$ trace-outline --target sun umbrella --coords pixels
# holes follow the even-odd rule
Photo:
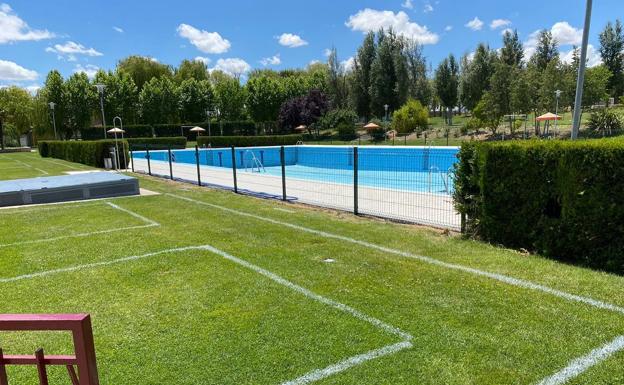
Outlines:
[[[536,118],[537,121],[547,121],[560,120],[563,118],[560,116],[549,112],[547,113],[542,115]]]
[[[380,128],[380,126],[373,122],[371,122],[367,124],[364,127],[364,128],[369,129],[375,129]]]

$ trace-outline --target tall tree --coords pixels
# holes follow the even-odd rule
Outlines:
[[[422,45],[420,45],[414,41],[407,41],[405,45],[404,52],[408,74],[409,79],[408,83],[409,87],[409,96],[414,99],[418,100],[424,106],[430,105],[431,101],[431,91],[427,77],[427,65],[426,60],[423,54]]]
[[[486,44],[479,44],[472,59],[468,61],[466,70],[462,70],[461,89],[462,90],[461,99],[462,105],[471,111],[481,99],[484,92],[490,89],[490,78],[493,72],[496,59],[496,55]]]
[[[45,102],[48,106],[51,102],[55,103],[54,115],[50,114],[50,123],[52,120],[52,116],[54,116],[54,122],[55,122],[58,134],[64,130],[66,106],[66,102],[64,88],[64,80],[59,71],[53,70],[48,73],[43,89],[45,97]],[[52,122],[49,127],[54,128]]]
[[[278,117],[279,109],[285,99],[285,91],[282,82],[279,78],[264,75],[254,77],[248,80],[246,85],[247,93],[247,107],[251,118],[258,123],[276,121]]]
[[[388,105],[388,113],[404,104],[407,98],[407,71],[405,66],[405,62],[400,54],[403,47],[403,39],[399,38],[392,30],[386,32],[381,30],[378,35],[378,41],[376,55],[371,67],[371,110],[373,115],[380,116],[384,116],[385,112],[385,105]]]
[[[544,71],[548,65],[550,63],[554,60],[559,57],[558,44],[557,40],[552,35],[551,31],[547,30],[543,30],[539,32],[538,41],[535,53],[531,59],[535,64],[540,71]]]
[[[457,106],[459,81],[458,77],[459,69],[455,57],[451,54],[440,63],[435,73],[435,83],[437,94],[440,99],[442,105],[447,112],[446,117],[447,124],[452,125],[452,110]]]
[[[511,113],[511,94],[510,92],[513,79],[517,74],[517,70],[515,66],[505,64],[502,62],[495,63],[495,69],[490,81],[490,92],[492,96],[496,101],[500,113],[504,115]]]
[[[348,104],[348,90],[346,70],[339,60],[338,57],[336,48],[332,47],[328,60],[328,92],[333,108],[345,108]]]
[[[609,21],[599,37],[600,41],[600,54],[604,64],[612,74],[610,81],[608,86],[612,96],[617,97],[624,95],[624,33],[622,23],[619,19],[613,24]]]
[[[91,122],[92,113],[96,104],[97,98],[95,89],[91,84],[88,77],[84,72],[74,74],[68,78],[64,85],[66,107],[65,111],[66,123],[64,126],[63,135],[68,139],[82,129],[88,128]]]
[[[146,123],[150,124],[169,123],[178,123],[178,96],[177,89],[172,80],[167,77],[158,78],[154,77],[145,84],[139,95],[139,102],[142,120]]]
[[[230,121],[241,120],[245,118],[245,110],[246,92],[238,80],[224,73],[217,71],[213,71],[211,75],[211,79],[214,89],[216,106],[219,112],[219,118],[223,120]]]
[[[180,114],[181,121],[187,123],[203,121],[207,116],[206,111],[212,109],[214,104],[214,96],[212,87],[207,80],[197,80],[193,78],[190,78],[183,80],[178,89]]]
[[[194,79],[197,81],[208,80],[208,72],[206,64],[204,62],[197,60],[190,60],[184,59],[175,71],[175,79],[179,84],[188,79]]]
[[[101,70],[96,73],[93,81],[94,85],[100,83],[105,85],[104,96],[104,104],[105,114],[112,121],[113,117],[118,116],[122,118],[124,124],[133,124],[138,122],[137,106],[138,104],[138,92],[137,88],[129,74],[122,72],[106,72]]]
[[[155,59],[143,56],[133,55],[119,61],[117,65],[117,71],[129,74],[140,92],[145,84],[153,78],[159,78],[164,76],[168,77],[172,77],[172,71],[170,67],[155,60]]]
[[[376,56],[375,36],[373,32],[369,32],[364,39],[363,43],[359,48],[356,56],[354,60],[354,65],[353,92],[355,109],[358,115],[368,120],[371,116],[371,71],[373,62]]]
[[[18,145],[19,135],[27,132],[33,123],[33,98],[28,91],[16,86],[12,86],[4,88],[0,88],[0,112],[5,136],[11,138]]]
[[[517,30],[511,31],[507,30],[503,35],[503,46],[501,49],[500,55],[501,61],[507,65],[517,67],[521,67],[524,54],[524,49],[523,45],[518,36]]]

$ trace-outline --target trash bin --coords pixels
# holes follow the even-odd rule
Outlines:
[[[112,169],[112,159],[110,158],[104,158],[104,168],[107,169]]]

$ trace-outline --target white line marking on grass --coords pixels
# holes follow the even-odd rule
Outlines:
[[[569,365],[553,375],[542,380],[538,385],[561,385],[581,374],[593,366],[607,359],[614,354],[624,349],[624,336],[619,336],[612,341],[592,351],[586,355],[575,359],[569,363]]]
[[[515,278],[501,274],[489,272],[465,266],[449,263],[429,257],[417,255],[407,252],[378,245],[348,237],[314,229],[253,214],[246,212],[169,193],[164,195],[235,214],[287,227],[332,239],[336,239],[392,254],[442,267],[496,280],[503,283],[531,290],[539,291],[574,302],[578,302],[598,308],[624,314],[624,307],[618,306],[588,297],[569,293],[525,280]],[[582,361],[585,365],[576,365],[574,371],[568,370],[569,375],[564,382],[580,374],[600,361],[590,361],[584,356],[572,362]],[[602,358],[607,359],[611,353]],[[552,384],[563,384],[561,382]]]
[[[85,237],[93,235],[97,235],[123,231],[147,228],[160,226],[160,224],[154,221],[122,207],[110,202],[104,202],[114,209],[121,211],[134,217],[146,223],[145,225],[118,227],[110,229],[96,231],[62,236],[17,242],[4,244],[0,244],[0,248],[17,246],[40,243],[57,241],[64,239]],[[79,208],[88,205],[75,205],[70,208]]]
[[[322,296],[311,291],[261,267],[227,253],[210,245],[202,245],[176,248],[111,260],[57,269],[7,278],[0,278],[0,283],[6,283],[63,273],[95,268],[152,257],[157,255],[194,250],[201,250],[210,252],[255,272],[308,298],[348,314],[355,318],[366,322],[390,334],[400,337],[403,341],[389,345],[361,354],[353,356],[321,369],[315,369],[293,380],[283,382],[282,385],[297,385],[308,384],[320,380],[377,358],[393,354],[413,346],[411,342],[413,336],[376,318],[367,315],[347,305]]]
[[[29,168],[36,170],[45,175],[49,175],[50,174],[46,171],[35,167],[27,163],[20,160],[15,159],[11,158],[7,158],[17,163]]]
[[[511,285],[527,289],[539,291],[571,301],[584,303],[591,306],[624,314],[624,307],[611,304],[588,297],[576,295],[525,280],[511,277],[501,274],[489,272],[461,265],[445,262],[434,258],[417,255],[407,252],[382,246],[364,241],[344,236],[302,226],[237,210],[214,204],[201,201],[186,197],[168,193],[165,195],[197,204],[214,208],[231,213],[279,225],[325,237],[344,241],[387,253],[401,256],[406,258],[413,259],[449,269],[461,271],[475,275],[490,278]]]
[[[37,160],[50,163],[60,166],[70,169],[75,170],[84,170],[84,168],[80,168],[58,161],[53,160],[51,159],[41,158]]]

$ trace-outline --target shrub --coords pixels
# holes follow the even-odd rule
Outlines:
[[[321,129],[326,130],[338,129],[342,125],[349,125],[354,126],[358,118],[356,112],[350,109],[334,109],[325,114],[319,121]]]
[[[239,147],[264,146],[293,145],[300,141],[302,141],[303,137],[302,135],[277,135],[273,136],[211,136],[213,137],[202,136],[198,137],[197,144],[201,147],[205,147],[210,146],[215,148],[222,147],[228,147],[232,146]]]
[[[491,242],[517,248],[523,248],[538,252],[548,257],[624,274],[624,194],[618,193],[624,189],[624,139],[602,139],[569,142],[555,141],[541,141],[493,143],[466,143],[462,145],[456,167],[455,204],[459,212],[467,215],[467,228],[468,232]]]
[[[419,103],[421,102],[411,99],[399,109],[393,113],[392,124],[393,129],[400,133],[422,132],[428,128],[428,110]]]
[[[624,125],[622,117],[612,110],[608,109],[602,109],[592,113],[589,120],[588,124],[588,128],[595,131],[610,132],[614,130],[618,130],[624,127]]]
[[[187,137],[159,137],[155,138],[149,137],[147,138],[130,138],[126,139],[132,149],[137,149],[139,150],[147,145],[151,148],[163,148],[182,149],[186,148],[187,141]]]
[[[356,134],[355,127],[353,123],[349,123],[343,122],[337,126],[337,128],[339,139],[345,141],[352,140],[356,138]]]
[[[51,157],[100,168],[104,167],[104,158],[110,157],[110,148],[115,147],[115,140],[102,140],[98,141],[39,141],[38,146],[41,157]],[[129,159],[128,148],[128,142],[122,139],[117,142],[120,147],[120,160],[126,159],[126,163]]]

